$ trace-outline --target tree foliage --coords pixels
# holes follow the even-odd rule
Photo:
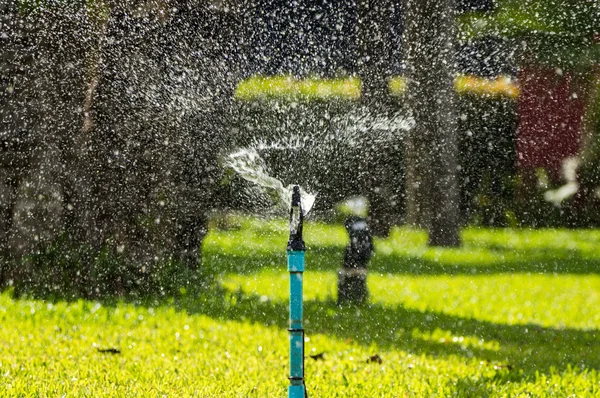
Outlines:
[[[587,67],[600,60],[600,46],[598,42],[600,31],[600,6],[596,0],[499,0],[495,11],[491,13],[468,13],[460,19],[463,39],[480,36],[500,36],[516,39],[515,44],[525,43],[527,52],[533,56],[539,61],[557,66],[582,67]]]

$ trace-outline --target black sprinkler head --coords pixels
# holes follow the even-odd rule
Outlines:
[[[301,198],[299,186],[298,187],[297,185],[293,187],[292,199],[291,204],[292,207],[297,206],[301,206]]]
[[[304,217],[302,209],[300,190],[298,186],[294,186],[292,195],[290,215],[290,234],[287,247],[287,251],[305,251],[305,245],[302,234],[303,224],[303,219]]]

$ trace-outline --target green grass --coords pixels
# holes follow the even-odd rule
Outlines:
[[[306,359],[307,386],[312,397],[481,396],[600,396],[600,231],[466,229],[463,249],[432,249],[425,247],[426,237],[420,230],[396,229],[390,238],[378,241],[369,276],[370,304],[359,308],[336,308],[336,273],[347,239],[342,227],[311,223],[304,228],[308,246],[305,288],[306,354],[324,353],[324,360]],[[288,357],[287,316],[288,275],[285,264],[286,227],[284,222],[238,219],[230,230],[212,230],[205,244],[205,270],[223,283],[198,298],[185,295],[172,301],[162,300],[151,305],[49,302],[11,298],[8,292],[0,296],[0,396],[225,396],[285,396]],[[366,361],[376,353],[384,360],[381,364]],[[97,349],[118,348],[119,354],[100,353]]]
[[[259,99],[271,99],[306,100],[319,99],[323,100],[334,99],[356,100],[361,98],[361,81],[358,77],[336,78],[311,78],[301,79],[288,76],[260,76],[256,75],[239,82],[236,88],[234,96],[240,100],[249,101]],[[454,84],[456,92],[460,94],[469,94],[484,97],[502,97],[515,100],[519,94],[519,89],[515,82],[506,76],[499,76],[493,80],[469,75],[456,77]],[[407,88],[406,79],[400,75],[389,79],[388,86],[390,94],[399,97],[404,95]]]
[[[301,79],[297,79],[290,76],[254,76],[240,82],[237,86],[235,92],[235,98],[243,100],[252,100],[258,98],[318,99],[322,99],[341,98],[351,100],[359,99],[361,95],[361,83],[359,79],[354,77],[327,79],[313,78]]]

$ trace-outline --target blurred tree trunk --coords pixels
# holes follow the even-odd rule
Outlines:
[[[455,22],[455,5],[453,0],[406,0],[404,8],[405,14],[404,51],[407,68],[405,74],[407,81],[407,102],[416,123],[416,127],[408,132],[404,144],[405,148],[406,192],[406,220],[408,224],[429,228],[429,244],[433,246],[456,246],[460,245],[459,230],[459,209],[457,123],[456,101],[453,83],[455,72],[454,42],[456,37]]]
[[[8,239],[12,224],[12,210],[14,205],[15,189],[15,180],[16,174],[13,166],[14,150],[8,138],[8,131],[14,128],[15,121],[13,116],[16,106],[12,103],[15,96],[14,80],[17,80],[18,71],[15,62],[16,55],[15,44],[18,35],[14,27],[14,18],[16,14],[14,4],[4,3],[0,5],[0,31],[6,34],[2,41],[3,50],[0,54],[0,288],[4,287],[8,276],[7,258],[10,254],[8,248]]]
[[[357,69],[362,83],[362,102],[371,114],[388,114],[393,112],[393,105],[389,99],[388,80],[391,74],[391,30],[392,0],[358,0],[356,4],[357,16]],[[367,187],[369,202],[369,225],[373,234],[379,236],[387,236],[393,223],[391,199],[392,193],[384,187],[384,183],[378,176],[379,172],[371,172]],[[370,167],[379,171],[388,169],[389,165],[385,164],[376,164],[383,158],[370,157]],[[361,149],[366,153],[370,152],[370,148]]]
[[[148,2],[145,9],[132,12],[124,5],[113,9],[107,31],[107,44],[103,49],[102,65],[96,99],[93,104],[96,120],[95,145],[103,151],[97,162],[99,173],[98,190],[100,198],[111,198],[102,203],[98,217],[100,228],[108,235],[114,237],[113,248],[137,263],[145,270],[154,270],[158,264],[173,260],[184,268],[179,271],[198,270],[200,262],[200,247],[207,230],[207,215],[213,205],[221,171],[218,165],[218,157],[226,139],[228,108],[235,85],[235,52],[234,27],[239,26],[235,16],[224,10],[202,6],[193,6],[181,0],[169,3],[170,10],[165,12],[166,2]]]
[[[81,69],[86,27],[86,20],[75,11],[64,12],[50,9],[27,15],[13,14],[14,21],[23,21],[14,25],[11,34],[21,38],[13,42],[14,94],[10,100],[12,108],[8,110],[11,122],[5,125],[3,140],[6,145],[16,144],[10,151],[14,161],[7,166],[14,168],[16,178],[12,179],[15,187],[14,202],[11,212],[11,226],[7,242],[12,256],[18,258],[25,254],[31,254],[43,245],[50,244],[64,229],[62,206],[63,193],[62,180],[65,174],[63,148],[69,146],[68,142],[79,121],[78,117],[83,97],[83,82]]]
[[[50,7],[29,12],[17,7],[2,7],[3,17],[1,31],[5,33],[1,64],[2,94],[0,98],[0,152],[0,205],[2,216],[0,223],[0,246],[8,260],[5,265],[2,280],[26,283],[44,272],[30,260],[53,244],[64,231],[65,223],[63,206],[65,169],[64,147],[70,147],[69,139],[80,125],[80,113],[84,89],[82,68],[87,30],[87,21],[76,7]]]
[[[64,177],[64,207],[67,232],[74,243],[78,245],[88,245],[98,250],[103,243],[104,237],[97,223],[99,199],[95,187],[95,177],[94,157],[98,155],[98,148],[93,147],[94,124],[93,107],[100,74],[103,46],[106,39],[106,33],[110,11],[109,6],[102,0],[97,0],[88,4],[85,10],[88,20],[88,32],[81,74],[83,78],[83,101],[81,105],[81,127],[73,132],[63,150],[67,171]]]

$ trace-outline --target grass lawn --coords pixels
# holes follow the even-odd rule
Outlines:
[[[390,238],[378,241],[369,276],[370,306],[339,309],[335,306],[336,274],[347,239],[342,227],[311,223],[304,228],[308,246],[305,288],[306,351],[309,355],[325,354],[306,360],[307,387],[311,397],[496,396],[600,396],[600,231],[467,229],[463,232],[464,246],[459,249],[427,249],[423,232],[397,229]],[[11,298],[8,293],[0,295],[0,396],[207,396],[211,397],[286,396],[288,361],[287,311],[288,277],[284,250],[287,236],[285,222],[236,219],[227,230],[212,230],[205,244],[205,270],[222,283],[199,298],[184,294],[179,298],[144,305],[124,303],[107,304],[85,301],[66,303]],[[383,362],[366,361],[376,353]]]

